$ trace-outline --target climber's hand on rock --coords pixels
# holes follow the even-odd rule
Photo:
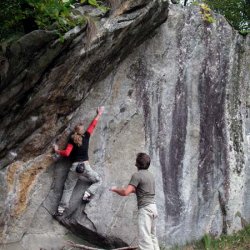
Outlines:
[[[113,192],[118,188],[116,186],[113,186],[108,190]]]
[[[53,144],[53,148],[56,153],[58,149],[58,145],[57,144]]]
[[[98,115],[102,115],[102,113],[103,113],[105,108],[103,107],[105,106],[102,106],[98,107],[97,111]]]

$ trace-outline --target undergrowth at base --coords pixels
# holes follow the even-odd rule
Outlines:
[[[210,235],[206,235],[199,241],[188,244],[186,246],[180,247],[177,246],[170,249],[165,247],[161,247],[161,250],[250,250],[250,225],[248,225],[242,230],[232,235],[222,235],[221,237],[217,238],[214,237]]]

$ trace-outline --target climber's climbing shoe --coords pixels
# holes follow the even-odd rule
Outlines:
[[[93,195],[92,195],[87,191],[85,191],[85,192],[82,199],[83,201],[83,202],[87,203],[90,202],[91,198],[92,200]]]

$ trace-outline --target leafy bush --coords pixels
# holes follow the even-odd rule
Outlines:
[[[209,5],[211,9],[212,9],[216,12],[221,14],[225,16],[225,17],[232,26],[236,29],[243,33],[249,33],[250,31],[250,1],[248,0],[204,0],[205,3]]]
[[[198,4],[200,8],[200,13],[202,14],[202,18],[205,22],[209,23],[213,23],[215,20],[212,15],[212,11],[211,10],[207,4],[201,3],[202,4]]]
[[[83,22],[83,19],[78,18],[76,19],[75,20],[71,14],[71,9],[73,6],[74,1],[65,1],[67,2],[60,0],[45,0],[41,1],[33,0],[26,0],[28,4],[32,7],[32,11],[30,11],[31,15],[34,16],[36,24],[37,24],[40,29],[56,29],[60,32],[65,32],[69,30],[71,28]]]
[[[21,9],[21,5],[23,1],[19,0],[7,0],[3,1],[0,1],[0,18],[1,22],[0,27],[0,39],[3,40],[4,38],[9,36],[10,34],[15,33],[22,32],[23,30],[21,20],[25,19],[26,13]]]
[[[222,236],[218,238],[210,235],[206,235],[200,240],[196,242],[190,243],[185,246],[179,247],[174,247],[170,249],[173,250],[237,250],[245,250],[250,249],[250,225],[246,225],[246,227],[242,230],[232,235],[220,235]]]
[[[85,22],[87,18],[83,17],[76,17],[71,13],[77,0],[5,0],[0,2],[0,18],[1,22],[0,29],[0,41],[4,40],[10,36],[19,32],[23,33],[27,33],[37,28],[42,29],[52,30],[57,30],[59,34],[65,33],[65,32],[74,27]],[[82,0],[78,2],[90,5],[103,11],[107,11],[107,7],[103,6],[103,1],[91,0]]]
[[[103,11],[104,12],[105,12],[109,9],[107,7],[102,4],[106,2],[110,3],[108,2],[110,1],[105,0],[107,1],[88,0],[80,0],[81,3],[85,3],[97,8]]]

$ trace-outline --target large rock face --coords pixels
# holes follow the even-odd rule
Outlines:
[[[105,247],[115,246],[136,245],[136,201],[133,195],[123,198],[110,192],[109,188],[115,185],[119,186],[127,184],[132,173],[136,171],[134,164],[136,153],[143,151],[148,152],[152,158],[151,169],[156,179],[156,196],[159,213],[158,234],[161,245],[181,244],[201,237],[206,233],[217,235],[241,229],[250,219],[250,207],[248,191],[250,187],[250,167],[248,155],[250,150],[249,49],[249,37],[242,37],[230,27],[224,19],[218,16],[213,24],[204,23],[198,9],[185,9],[172,6],[167,21],[154,31],[155,27],[166,19],[166,3],[159,1],[136,1],[137,6],[133,6],[126,13],[103,20],[98,37],[86,50],[83,37],[76,34],[68,39],[64,45],[58,44],[50,45],[54,34],[47,34],[41,49],[31,51],[25,66],[19,65],[15,56],[15,47],[6,54],[9,64],[1,79],[1,100],[2,120],[0,124],[1,144],[1,187],[0,198],[1,220],[1,239],[5,249],[60,249],[67,238],[82,240]],[[80,180],[74,190],[69,210],[58,222],[52,217],[60,199],[70,162],[61,158],[56,160],[52,157],[51,145],[56,139],[62,148],[70,131],[79,120],[84,120],[87,125],[95,115],[95,107],[105,104],[106,110],[91,140],[90,155],[91,166],[103,177],[102,187],[90,204],[81,204],[81,196],[89,184],[84,179]],[[145,39],[150,31],[153,36],[128,55],[132,48]],[[51,61],[45,63],[43,57],[47,52]]]

